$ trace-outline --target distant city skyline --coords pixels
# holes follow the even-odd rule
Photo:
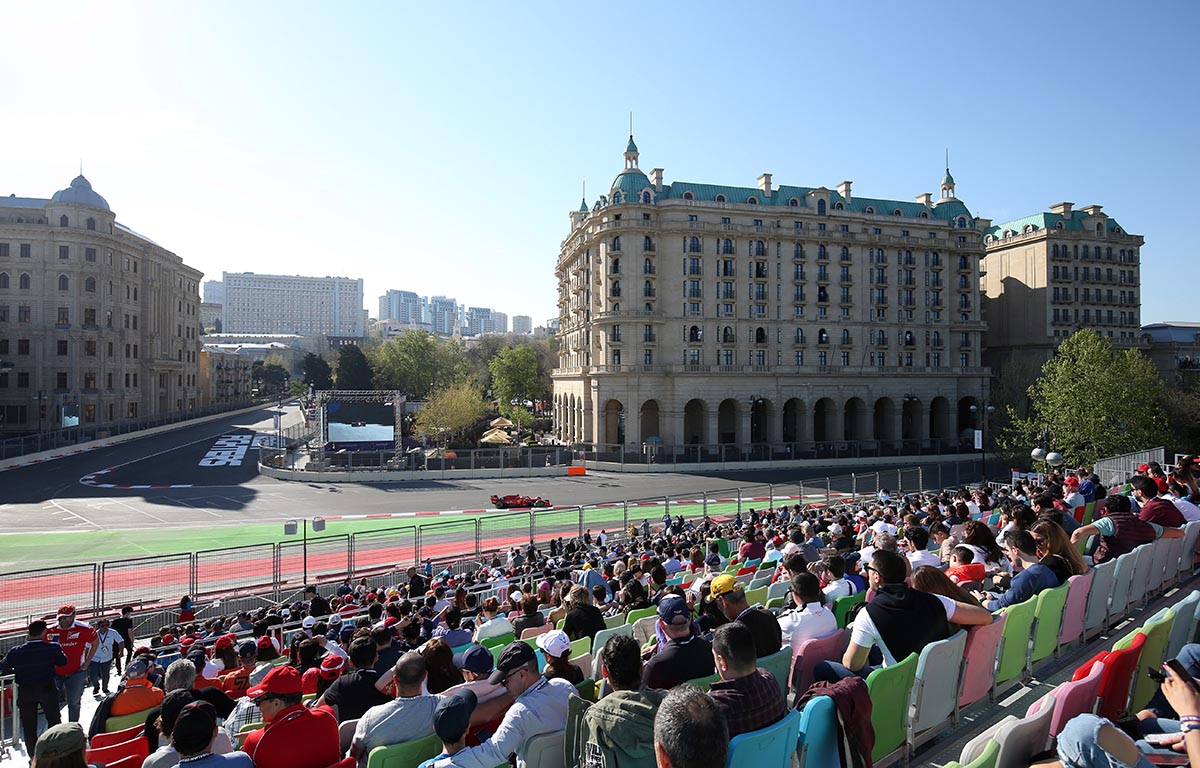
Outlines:
[[[865,195],[903,200],[938,187],[947,148],[961,198],[974,214],[1000,222],[1027,216],[1065,199],[1083,207],[1097,202],[1131,231],[1144,234],[1143,321],[1200,319],[1178,279],[1194,262],[1191,226],[1173,202],[1189,199],[1199,151],[1191,136],[1198,112],[1190,31],[1200,22],[1200,6],[1181,2],[1077,8],[1069,5],[1017,4],[1053,35],[1019,37],[999,29],[992,8],[935,1],[916,13],[898,6],[749,6],[733,15],[725,5],[620,5],[606,13],[558,5],[476,6],[464,24],[456,8],[363,3],[348,11],[315,5],[237,4],[223,0],[193,6],[133,0],[123,4],[17,4],[5,16],[13,34],[0,51],[5,71],[39,73],[5,82],[6,152],[0,153],[0,195],[43,197],[67,185],[80,169],[121,215],[212,279],[228,268],[274,274],[343,274],[363,280],[367,302],[395,285],[454,296],[466,306],[496,306],[544,320],[558,315],[554,265],[585,181],[589,205],[608,191],[620,168],[630,114],[645,168],[664,167],[666,180],[749,186],[765,171],[780,185],[833,187],[848,179]],[[720,122],[680,119],[698,113],[696,92],[721,93]],[[962,98],[950,111],[928,112],[931,88]],[[681,56],[690,43],[723,41],[722,55]],[[615,69],[604,52],[635,33],[645,50],[621,49]],[[756,58],[751,72],[729,54],[740,46]],[[431,30],[396,47],[395,35],[406,28]],[[579,88],[590,77],[609,77],[605,89]],[[678,61],[674,66],[637,66],[646,59]],[[1153,60],[1153,77],[1131,62]],[[1122,56],[1085,55],[1119,46]],[[797,49],[796,30],[811,30]]]

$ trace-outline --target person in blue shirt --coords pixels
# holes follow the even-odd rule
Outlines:
[[[1022,602],[1046,589],[1052,589],[1060,585],[1059,579],[1050,568],[1040,563],[1040,559],[1036,553],[1036,544],[1028,531],[1013,530],[1004,534],[1003,541],[1015,573],[1008,590],[999,596],[981,591],[976,591],[972,593],[987,610],[994,611]]]
[[[465,749],[465,743],[470,724],[471,716],[477,704],[477,697],[474,691],[467,687],[449,696],[443,696],[436,706],[433,717],[434,732],[442,741],[443,750],[440,754],[420,764],[419,768],[432,768],[437,761],[452,756]]]

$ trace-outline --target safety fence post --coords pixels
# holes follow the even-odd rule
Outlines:
[[[827,475],[826,480],[825,503],[826,510],[830,507],[831,501],[831,480]]]
[[[851,479],[851,502],[855,501],[857,498],[857,480],[856,473],[851,473],[850,477]]]

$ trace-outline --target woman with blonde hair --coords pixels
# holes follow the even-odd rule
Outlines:
[[[1041,563],[1051,569],[1059,579],[1060,583],[1065,583],[1070,576],[1081,575],[1087,572],[1088,566],[1061,526],[1049,520],[1039,519],[1028,529],[1037,547],[1037,552]]]

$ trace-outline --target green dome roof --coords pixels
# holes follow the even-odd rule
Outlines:
[[[642,192],[652,186],[647,176],[638,169],[626,169],[619,174],[614,181],[610,191],[610,196],[617,191],[621,192],[623,202],[635,202],[640,200]]]
[[[947,167],[945,175],[942,182],[943,185],[954,185],[955,181],[948,168]]]
[[[627,145],[626,152],[639,152],[633,138],[633,134],[630,134],[629,141]]]

